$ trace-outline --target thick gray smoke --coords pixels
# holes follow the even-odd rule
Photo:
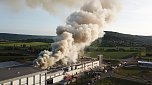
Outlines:
[[[85,0],[0,0],[0,5],[4,5],[10,8],[10,10],[15,11],[15,12],[18,11],[23,10],[26,6],[30,8],[42,8],[42,9],[47,11],[47,12],[55,14],[55,13],[60,12],[60,10],[64,9],[63,8],[59,8],[63,6],[69,7],[67,8],[72,8],[70,7],[74,8],[79,6],[82,5]],[[58,6],[60,5],[60,7]]]
[[[55,43],[52,44],[52,52],[46,51],[46,50],[41,52],[39,55],[39,57],[34,61],[35,65],[36,66],[40,67],[43,69],[49,68],[50,67],[60,60],[65,64],[71,64],[77,62],[78,57],[78,53],[82,50],[87,46],[88,46],[94,41],[100,37],[103,37],[104,33],[103,31],[103,27],[112,20],[119,11],[120,9],[120,5],[118,1],[119,0],[89,0],[82,6],[80,10],[73,13],[68,17],[66,22],[66,26],[58,26],[56,31],[57,35]]]

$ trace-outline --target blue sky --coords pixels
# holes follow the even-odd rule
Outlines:
[[[0,6],[0,32],[3,33],[16,33],[25,34],[44,35],[55,35],[56,27],[59,25],[64,25],[66,17],[72,12],[76,10],[77,9],[67,9],[66,7],[60,6],[58,7],[61,8],[62,8],[59,13],[55,14],[52,14],[40,8],[32,9],[27,7],[23,8],[22,8],[18,11],[16,11],[10,10],[10,8],[1,3]],[[152,0],[121,0],[122,4],[122,10],[115,20],[108,26],[104,29],[110,31],[114,31],[124,33],[138,35],[152,35]]]
[[[152,0],[122,0],[122,3],[123,7],[121,12],[118,16],[116,20],[107,28],[105,29],[107,30],[111,30],[124,33],[138,35],[148,35],[152,36],[152,23],[151,25],[152,21]]]

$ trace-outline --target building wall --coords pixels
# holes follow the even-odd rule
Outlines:
[[[92,62],[88,63],[85,63],[85,70],[89,70],[93,68],[92,66]]]
[[[98,66],[99,66],[99,61],[94,61],[93,64],[93,68],[94,68]]]
[[[46,76],[44,72],[42,75],[41,73],[41,85],[45,85],[46,80]]]
[[[19,83],[20,85],[19,80],[15,80],[11,83],[14,85],[19,85]]]
[[[33,85],[34,83],[34,77],[32,76],[33,77],[28,77],[28,83],[29,85]]]
[[[7,83],[3,83],[3,85],[11,85],[11,82],[5,82]]]
[[[63,70],[61,71],[62,70],[52,73],[48,73],[46,77],[46,79],[54,78],[54,77],[58,76],[63,75],[64,71]]]
[[[57,76],[53,78],[53,83],[56,83],[64,79],[64,75],[59,75],[61,76]]]
[[[20,77],[15,80],[9,81],[10,82],[1,83],[0,85],[2,84],[3,85],[46,85],[46,73],[41,73],[39,74],[38,74],[31,76]]]
[[[5,81],[2,83],[0,83],[0,85],[2,84],[3,85],[46,85],[46,80],[53,79],[53,83],[59,82],[59,81],[63,80],[63,79],[66,74],[64,74],[64,71],[60,71],[52,73],[48,73],[47,75],[47,71],[43,71],[45,72],[40,72],[32,74],[26,75],[21,77],[17,77],[17,78]],[[66,72],[67,74],[74,75],[81,72],[94,68],[98,66],[99,66],[99,61],[91,61],[93,62],[89,62],[87,63],[74,66],[69,67],[72,69],[70,71]]]

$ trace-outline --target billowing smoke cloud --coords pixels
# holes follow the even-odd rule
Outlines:
[[[119,12],[120,8],[120,4],[119,4],[118,0],[89,0],[83,5],[79,11],[73,13],[68,17],[66,22],[66,26],[58,26],[56,31],[57,35],[55,42],[55,43],[52,44],[52,52],[46,51],[46,50],[41,52],[39,55],[39,56],[34,62],[35,65],[40,67],[43,69],[49,68],[49,67],[54,65],[54,64],[60,60],[65,64],[71,64],[76,62],[78,58],[78,53],[82,50],[87,46],[88,46],[94,41],[100,37],[103,37],[104,33],[103,31],[103,27],[113,19],[115,15]]]
[[[81,2],[82,4],[84,0],[26,0],[28,6],[32,8],[41,7],[45,10],[51,13],[56,13],[58,12],[62,9],[64,8],[59,8],[61,7],[61,5],[69,7],[76,7],[80,5],[81,5]],[[60,5],[60,7],[58,6]]]
[[[64,6],[65,6],[69,8],[74,8],[79,6],[83,4],[85,0],[0,0],[0,6],[1,4],[7,6],[11,9],[11,10],[16,12],[17,11],[23,10],[26,6],[30,8],[34,8],[32,9],[38,8],[42,8],[42,9],[47,11],[47,12],[55,14],[55,13],[59,12],[64,8],[60,8]]]

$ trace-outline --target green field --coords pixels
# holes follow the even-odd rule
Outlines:
[[[103,79],[97,82],[95,85],[146,85],[141,83],[140,83],[126,80],[112,77],[108,77],[108,78]]]
[[[120,59],[128,57],[133,54],[137,52],[88,52],[84,55],[96,58],[96,57],[101,54],[105,57],[102,58],[109,59]]]
[[[0,56],[0,62],[9,61],[31,61],[32,59],[32,61],[37,57],[35,56]]]
[[[147,61],[148,61],[152,62],[152,57],[142,57],[142,60]]]
[[[51,46],[49,43],[41,42],[0,42],[0,62],[7,61],[17,61],[15,60],[19,61],[17,60],[22,61],[27,61],[35,59],[35,56],[37,56],[37,54],[43,50],[46,50],[44,49],[48,50],[52,47]]]
[[[117,51],[136,51],[145,50],[147,48],[143,47],[98,47],[88,46],[90,47],[86,47],[90,49],[90,50],[94,50],[107,51],[112,51],[110,50]]]
[[[142,69],[140,69],[136,67],[136,68],[131,69],[127,68],[122,68],[115,70],[115,74],[116,73],[120,75],[122,75],[128,77],[135,76],[139,75],[141,71],[140,70]]]
[[[123,76],[128,77],[142,78],[145,76],[146,77],[150,76],[148,77],[152,78],[152,69],[147,68],[133,67],[122,67],[124,68],[120,68],[114,71],[116,73]]]
[[[30,46],[37,46],[44,45],[48,45],[48,43],[42,42],[0,42],[0,46],[19,46],[23,45]]]
[[[118,78],[110,77],[106,77],[108,78],[101,79],[97,81],[93,84],[90,85],[146,85],[144,84],[132,81],[122,79]],[[91,78],[87,76],[83,76],[83,78],[78,78],[77,81],[71,83],[68,85],[87,85],[88,82],[90,82]]]

